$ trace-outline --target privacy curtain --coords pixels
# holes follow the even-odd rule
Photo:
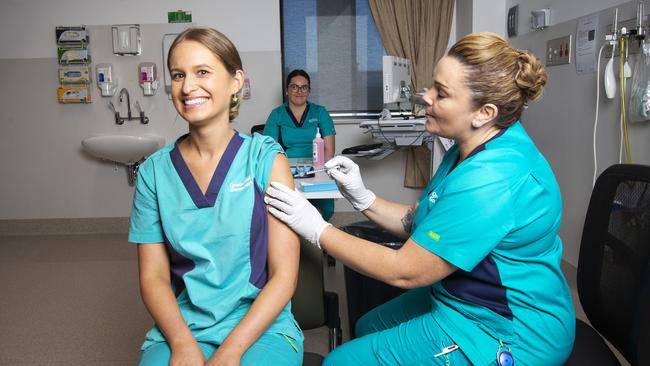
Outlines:
[[[434,64],[443,56],[448,44],[454,6],[454,0],[369,0],[369,5],[387,54],[410,59],[412,67],[412,83],[416,91],[431,86]],[[407,156],[407,162],[404,186],[414,188],[420,188],[425,187],[431,177],[429,176],[430,154],[425,154],[409,149]]]

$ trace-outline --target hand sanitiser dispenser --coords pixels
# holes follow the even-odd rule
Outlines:
[[[139,78],[139,82],[145,96],[153,96],[156,92],[158,85],[157,68],[155,63],[151,62],[143,62],[138,65]]]
[[[101,92],[102,97],[109,97],[115,94],[117,87],[117,81],[113,77],[113,68],[112,64],[108,63],[101,63],[96,65],[96,78],[97,84]]]

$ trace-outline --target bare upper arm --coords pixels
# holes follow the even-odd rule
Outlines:
[[[163,243],[157,243],[153,244],[138,244],[138,262],[140,275],[140,279],[151,276],[161,276],[164,278],[169,279],[170,265],[167,251]]]
[[[295,279],[297,278],[299,257],[299,241],[298,237],[289,227],[269,213],[267,212],[269,225],[268,256],[269,275],[271,276],[276,273],[283,273]],[[278,154],[275,158],[269,182],[279,182],[293,189],[294,187],[293,177],[291,174],[288,160],[284,154]]]
[[[396,252],[399,267],[404,269],[397,280],[396,286],[407,288],[416,288],[432,284],[441,280],[448,276],[459,268],[424,248],[411,239],[408,239],[402,247]]]

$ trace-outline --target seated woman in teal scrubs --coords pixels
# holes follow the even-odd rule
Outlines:
[[[286,79],[286,93],[288,97],[288,101],[271,112],[265,124],[263,134],[272,137],[283,145],[289,158],[312,158],[312,142],[316,135],[319,130],[324,142],[324,161],[329,161],[335,154],[335,131],[333,122],[327,110],[322,106],[308,101],[311,87],[309,75],[303,70],[298,69],[290,72]],[[311,202],[317,207],[327,221],[334,213],[334,199],[316,199]]]
[[[570,292],[560,268],[562,245],[558,232],[561,221],[561,194],[551,168],[526,132],[520,119],[524,107],[541,96],[547,78],[543,66],[530,52],[515,49],[494,33],[474,33],[461,38],[438,63],[435,69],[431,88],[424,97],[426,104],[426,128],[429,133],[453,139],[456,144],[447,151],[437,171],[417,202],[406,205],[379,198],[363,184],[358,165],[343,157],[335,157],[325,165],[342,192],[355,208],[381,226],[407,239],[398,251],[347,234],[325,222],[308,202],[283,184],[272,182],[267,194],[270,212],[289,224],[299,234],[320,246],[347,266],[389,284],[411,290],[372,310],[356,323],[357,338],[335,349],[326,359],[324,365],[513,365],[562,365],[571,353],[575,330],[575,318]]]
[[[189,133],[147,158],[139,170],[132,211],[129,241],[138,244],[141,294],[146,307],[155,321],[155,326],[146,334],[139,365],[210,365],[301,365],[303,335],[291,313],[290,301],[296,285],[299,257],[299,239],[289,228],[266,212],[263,196],[269,180],[293,184],[288,162],[280,147],[272,138],[260,135],[250,136],[235,131],[230,124],[239,112],[239,95],[244,79],[240,57],[234,45],[221,32],[208,28],[189,28],[176,38],[169,51],[168,66],[171,77],[173,103],[180,116],[188,122]]]

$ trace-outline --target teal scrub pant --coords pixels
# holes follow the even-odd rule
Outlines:
[[[372,310],[359,319],[355,328],[356,334],[360,337],[350,341],[338,347],[327,356],[323,365],[331,366],[414,365],[445,365],[448,360],[448,365],[472,365],[468,358],[459,350],[453,351],[444,356],[434,357],[443,348],[454,344],[451,339],[434,319],[431,313],[431,301],[430,288],[426,287],[409,291]]]
[[[264,333],[244,354],[241,360],[240,366],[276,366],[281,365],[294,366],[298,366],[302,365],[303,355],[302,343],[292,339],[290,344],[282,334],[274,333]],[[168,365],[171,355],[171,351],[167,342],[162,342],[150,346],[142,352],[139,364],[139,366],[155,366]],[[218,346],[207,343],[199,342],[199,345],[205,356],[206,360],[217,350]]]

